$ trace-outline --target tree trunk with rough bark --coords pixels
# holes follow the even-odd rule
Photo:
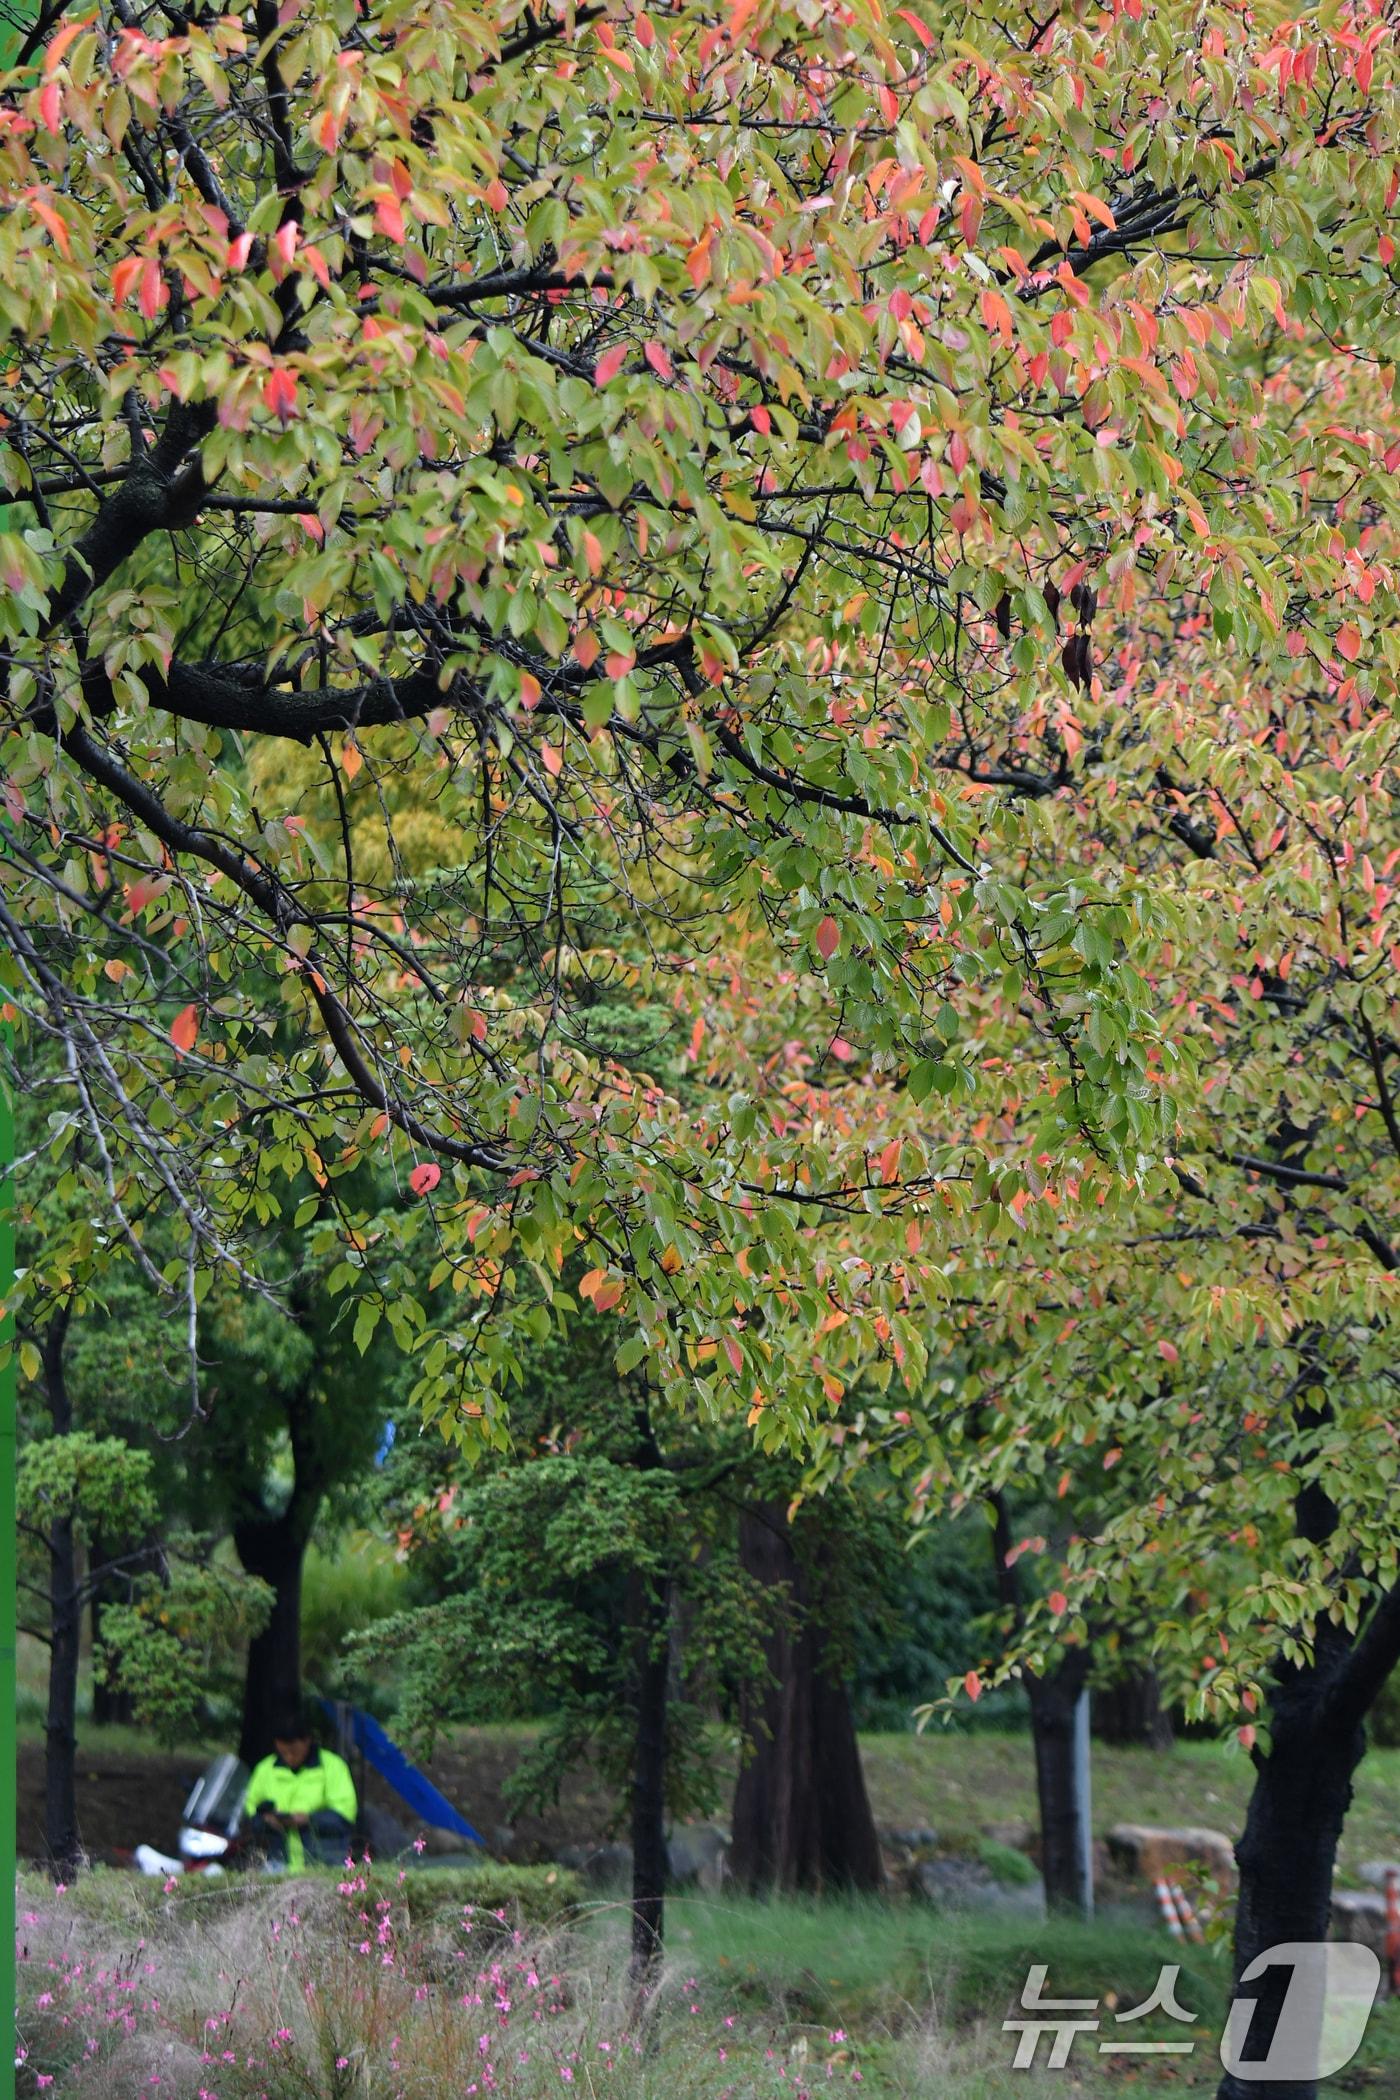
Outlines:
[[[71,1515],[54,1517],[48,1532],[49,1572],[50,1647],[45,1735],[45,1841],[49,1865],[57,1881],[71,1879],[82,1861],[76,1802],[76,1704],[80,1651],[81,1615],[77,1545]],[[69,1317],[66,1312],[56,1315],[44,1332],[41,1356],[51,1431],[56,1437],[71,1434],[74,1418],[66,1383],[63,1354]]]
[[[234,1543],[244,1571],[267,1582],[273,1591],[273,1608],[266,1627],[250,1641],[247,1660],[239,1756],[251,1766],[272,1747],[272,1726],[277,1714],[299,1704],[302,1689],[300,1625],[302,1573],[315,1510],[298,1507],[295,1496],[292,1507],[280,1517],[250,1517],[234,1525]]]
[[[796,1555],[781,1507],[776,1502],[743,1514],[739,1543],[745,1568],[776,1596],[785,1585],[792,1610],[776,1611],[765,1643],[772,1680],[745,1717],[753,1748],[737,1779],[732,1821],[731,1870],[738,1884],[752,1890],[873,1890],[883,1885],[883,1862],[865,1785],[848,1693],[829,1673],[822,1629],[813,1609],[810,1582]]]
[[[1098,1740],[1114,1745],[1169,1749],[1175,1739],[1170,1713],[1161,1705],[1159,1680],[1151,1668],[1130,1669],[1108,1683],[1094,1688],[1091,1696],[1092,1732]]]
[[[1086,1804],[1081,1801],[1076,1781],[1075,1746],[1075,1712],[1088,1675],[1088,1658],[1081,1651],[1069,1650],[1055,1673],[1028,1682],[1041,1838],[1041,1862],[1047,1909],[1085,1913],[1090,1893],[1084,1885],[1084,1857],[1089,1835],[1082,1826]]]
[[[638,1582],[634,1610],[636,1653],[636,1724],[631,1807],[633,1865],[629,1975],[638,2016],[644,2013],[660,1964],[664,1941],[664,1905],[667,1875],[665,1791],[670,1662],[670,1584],[655,1589]]]
[[[1313,1669],[1278,1691],[1272,1704],[1270,1751],[1256,1761],[1256,1775],[1244,1832],[1235,1847],[1239,1876],[1235,1924],[1234,1971],[1236,1984],[1253,1961],[1270,1948],[1292,1942],[1323,1942],[1328,1937],[1336,1850],[1352,1795],[1352,1777],[1365,1749],[1361,1725],[1334,1724]],[[1255,2001],[1242,2060],[1265,2060],[1293,1973],[1291,1966],[1278,1963],[1239,1993]],[[1314,2100],[1316,2078],[1244,2079],[1227,2072],[1219,2088],[1220,2100]]]

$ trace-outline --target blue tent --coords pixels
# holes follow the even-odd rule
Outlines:
[[[485,1840],[414,1765],[374,1719],[361,1709],[335,1702],[322,1701],[327,1714],[336,1721],[351,1745],[403,1800],[423,1824],[454,1833],[485,1849]]]

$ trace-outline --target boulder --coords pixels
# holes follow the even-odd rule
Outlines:
[[[632,1847],[623,1843],[605,1842],[591,1845],[571,1845],[560,1849],[555,1855],[557,1863],[580,1873],[590,1886],[596,1888],[612,1888],[630,1883],[633,1869]]]
[[[1008,1821],[983,1825],[983,1834],[993,1842],[1030,1855],[1037,1842],[1038,1833],[1035,1825],[1027,1819],[1016,1819]]]
[[[1119,1824],[1108,1832],[1107,1842],[1111,1858],[1120,1871],[1151,1882],[1163,1877],[1179,1879],[1183,1869],[1196,1865],[1223,1886],[1232,1886],[1236,1872],[1232,1840],[1223,1833],[1203,1826],[1156,1827],[1138,1824]]]
[[[934,1848],[938,1841],[938,1834],[933,1828],[925,1826],[905,1828],[897,1828],[881,1826],[877,1833],[880,1843],[891,1850],[913,1852]]]
[[[1400,1860],[1377,1860],[1363,1863],[1359,1869],[1359,1875],[1361,1880],[1371,1886],[1383,1890],[1386,1886],[1388,1876],[1393,1873],[1400,1877]]]
[[[1044,1885],[1039,1875],[1027,1885],[1002,1885],[981,1861],[947,1855],[918,1862],[910,1870],[908,1884],[911,1893],[945,1911],[979,1912],[1038,1919],[1045,1915]]]
[[[697,1886],[708,1891],[718,1890],[729,1877],[730,1835],[712,1823],[678,1825],[670,1834],[667,1844],[668,1874],[671,1884],[677,1887]]]
[[[1387,1924],[1386,1901],[1383,1894],[1371,1890],[1361,1891],[1337,1891],[1333,1894],[1329,1937],[1338,1940],[1367,1945],[1381,1960],[1383,1973],[1386,1967],[1385,1945]]]

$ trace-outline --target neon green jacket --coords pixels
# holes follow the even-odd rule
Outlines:
[[[349,1767],[338,1754],[323,1748],[313,1748],[305,1763],[293,1770],[274,1752],[265,1757],[254,1767],[245,1796],[245,1813],[251,1816],[267,1801],[279,1816],[310,1815],[321,1809],[334,1811],[353,1824],[357,1813],[357,1796]],[[299,1832],[289,1827],[286,1834],[289,1867],[303,1866],[306,1857]]]

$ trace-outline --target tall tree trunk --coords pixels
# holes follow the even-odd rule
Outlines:
[[[1235,1847],[1239,1878],[1235,1925],[1234,1970],[1236,1984],[1255,1958],[1272,1947],[1292,1942],[1322,1942],[1328,1938],[1335,1854],[1352,1794],[1352,1778],[1364,1752],[1363,1727],[1332,1716],[1317,1669],[1308,1669],[1276,1692],[1271,1709],[1270,1753],[1256,1759],[1256,1777],[1243,1834]],[[1245,2061],[1265,2059],[1293,1973],[1291,1966],[1278,1963],[1241,1992],[1256,2001],[1243,2051]],[[1244,2080],[1227,2072],[1219,2088],[1220,2100],[1311,2100],[1317,2089],[1315,2077]]]
[[[1085,1912],[1091,1892],[1085,1888],[1083,1862],[1091,1834],[1084,1830],[1085,1805],[1079,1798],[1075,1760],[1075,1710],[1088,1678],[1089,1658],[1084,1648],[1065,1648],[1054,1671],[1039,1678],[1027,1677],[1041,1835],[1042,1872],[1048,1909]],[[1023,1612],[1020,1566],[1012,1550],[1012,1532],[1004,1494],[992,1496],[994,1569],[1000,1600],[1019,1626]]]
[[[1161,1704],[1159,1680],[1151,1668],[1132,1668],[1106,1685],[1095,1687],[1092,1694],[1092,1725],[1095,1738],[1114,1745],[1169,1749],[1175,1737],[1170,1714]]]
[[[634,1612],[636,1649],[636,1725],[631,1808],[631,1835],[633,1858],[630,1976],[637,2011],[644,2011],[660,1963],[664,1941],[664,1903],[667,1873],[665,1814],[666,1747],[670,1667],[670,1583],[655,1589],[639,1581]]]
[[[94,1573],[90,1576],[91,1592],[89,1608],[92,1661],[92,1714],[94,1722],[103,1725],[132,1723],[134,1710],[131,1693],[107,1682],[100,1669],[101,1618],[104,1605],[109,1602],[120,1602],[130,1591],[130,1584]],[[94,1531],[90,1556],[91,1570],[100,1571],[116,1551],[99,1531]]]
[[[737,1779],[732,1818],[731,1872],[742,1887],[795,1890],[876,1889],[883,1883],[883,1864],[863,1774],[848,1693],[826,1668],[826,1643],[781,1505],[770,1503],[741,1517],[740,1548],[744,1567],[772,1593],[775,1605],[765,1646],[771,1681],[744,1716],[753,1747]],[[785,1586],[792,1608],[777,1610],[779,1586]]]
[[[81,1852],[76,1803],[76,1704],[80,1649],[81,1613],[75,1528],[70,1514],[56,1516],[49,1527],[50,1650],[45,1738],[45,1842],[50,1865],[56,1880],[70,1879],[80,1866]],[[42,1351],[43,1374],[51,1428],[56,1437],[70,1434],[74,1425],[63,1360],[68,1317],[66,1309],[56,1314],[45,1330]]]
[[[273,1609],[265,1629],[250,1641],[247,1659],[239,1756],[251,1766],[272,1747],[271,1731],[276,1715],[299,1702],[302,1690],[300,1623],[303,1566],[318,1497],[309,1514],[295,1496],[291,1508],[280,1517],[254,1516],[234,1524],[234,1543],[244,1571],[267,1582],[273,1591]]]
[[[1081,1650],[1068,1650],[1054,1673],[1028,1681],[1041,1837],[1041,1861],[1047,1907],[1053,1910],[1085,1912],[1090,1892],[1085,1886],[1084,1857],[1091,1838],[1084,1826],[1085,1803],[1080,1799],[1075,1750],[1075,1716],[1088,1674],[1088,1658]]]

